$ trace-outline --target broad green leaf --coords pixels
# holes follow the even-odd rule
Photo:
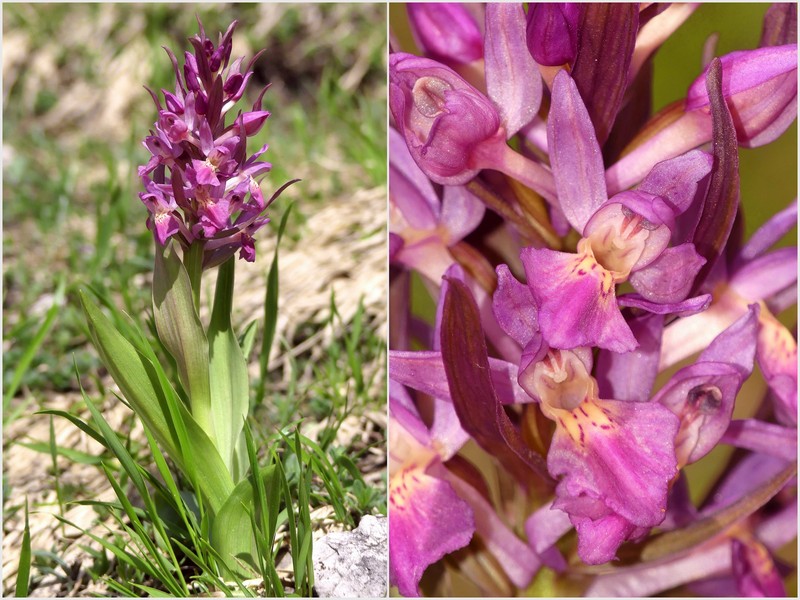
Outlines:
[[[212,512],[219,511],[233,489],[233,482],[214,444],[170,387],[162,370],[134,348],[114,327],[109,320],[85,294],[81,293],[80,297],[86,314],[94,344],[108,370],[137,415],[153,436],[184,473],[197,485],[202,496],[209,502]],[[110,447],[111,440],[106,436],[104,445]]]
[[[247,461],[237,452],[243,427],[249,408],[249,384],[246,362],[231,324],[231,317],[235,267],[235,259],[231,258],[219,267],[213,310],[208,331],[208,341],[210,353],[209,371],[211,395],[211,415],[214,428],[217,448],[234,480],[239,481],[246,471]]]
[[[251,519],[254,503],[253,483],[248,479],[244,479],[236,486],[225,503],[216,515],[212,524],[211,539],[214,548],[225,560],[227,568],[232,572],[244,576],[253,576],[256,572],[256,559],[257,551]],[[259,471],[259,477],[271,478],[274,465]],[[250,566],[252,572],[248,573],[242,564]]]
[[[134,349],[132,345],[116,330],[110,321],[88,297],[82,290],[79,294],[84,312],[87,318],[92,339],[101,359],[124,396],[156,439],[173,459],[180,462],[182,458],[166,418],[166,400],[163,390],[157,384],[157,378],[151,363]]]
[[[153,300],[154,316],[159,338],[176,361],[181,380],[189,396],[192,414],[203,429],[214,439],[213,418],[211,410],[211,397],[209,377],[209,359],[208,342],[194,304],[192,287],[187,273],[174,247],[171,243],[164,247],[156,246],[153,286]]]

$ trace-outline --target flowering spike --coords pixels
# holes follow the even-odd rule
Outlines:
[[[199,35],[190,38],[195,54],[185,52],[185,63],[182,70],[174,53],[165,48],[172,63],[176,80],[176,92],[163,91],[167,110],[163,110],[156,95],[150,92],[160,112],[155,131],[145,139],[145,145],[151,153],[151,160],[139,169],[147,193],[139,195],[151,214],[149,221],[159,243],[163,245],[168,238],[174,237],[186,248],[195,243],[205,244],[204,264],[209,267],[238,252],[244,260],[253,261],[255,257],[253,234],[269,221],[261,213],[267,205],[255,176],[270,170],[271,164],[256,161],[266,148],[247,158],[246,139],[259,131],[270,112],[260,110],[263,91],[257,102],[259,109],[239,115],[227,129],[224,122],[231,97],[226,97],[224,77],[218,72],[227,66],[231,49],[231,37],[236,25],[235,21],[221,37],[216,48],[201,26]],[[237,82],[234,96],[242,94],[252,72],[247,72]],[[285,188],[287,184],[273,194],[272,200]]]

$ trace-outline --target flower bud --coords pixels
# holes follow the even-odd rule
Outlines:
[[[577,53],[577,30],[581,7],[573,3],[538,3],[530,5],[527,15],[527,46],[534,59],[538,64],[546,66],[558,66],[575,61]]]
[[[797,112],[797,44],[784,45],[734,52],[721,57],[723,73],[722,78],[723,93],[730,110],[740,145],[747,147],[756,147],[767,144],[781,135],[795,119]],[[705,85],[706,75],[705,71],[692,85],[687,93],[686,111],[700,110],[709,111],[709,100]]]
[[[390,109],[397,128],[403,135],[412,156],[425,174],[435,182],[450,185],[464,184],[479,172],[471,159],[475,146],[498,134],[500,127],[500,118],[492,102],[449,68],[432,60],[403,53],[395,53],[390,56]]]
[[[415,41],[424,53],[434,59],[449,63],[464,64],[483,58],[483,36],[474,18],[461,3],[420,3],[407,5],[409,21]]]

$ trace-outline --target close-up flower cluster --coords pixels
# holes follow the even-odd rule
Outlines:
[[[271,114],[262,108],[262,99],[269,86],[263,88],[250,111],[238,114],[226,127],[226,115],[242,97],[253,74],[251,68],[261,53],[255,55],[242,73],[244,56],[230,63],[232,47],[231,38],[237,24],[234,20],[215,47],[200,23],[200,34],[189,38],[195,53],[185,52],[185,63],[181,70],[178,60],[171,50],[165,49],[174,67],[176,86],[174,93],[163,89],[164,106],[156,93],[148,89],[158,109],[158,120],[144,143],[151,155],[149,162],[137,170],[146,191],[138,194],[149,211],[148,227],[154,230],[157,241],[162,245],[174,235],[185,249],[197,240],[204,245],[204,268],[219,265],[238,250],[241,258],[251,262],[255,261],[254,233],[269,221],[262,213],[286,186],[280,189],[266,202],[257,178],[271,170],[271,164],[257,159],[268,149],[266,144],[248,158],[246,148],[247,138],[256,135]]]
[[[390,579],[401,595],[557,595],[646,596],[674,590],[680,595],[790,596],[796,583],[797,347],[796,341],[797,249],[788,236],[797,225],[796,158],[782,175],[789,191],[753,227],[749,220],[761,199],[747,197],[740,154],[797,135],[797,5],[765,4],[758,47],[717,53],[713,36],[697,47],[691,85],[674,91],[680,99],[653,113],[656,53],[698,9],[697,4],[432,3],[392,8],[390,68]],[[755,181],[760,195],[780,194],[768,181]]]

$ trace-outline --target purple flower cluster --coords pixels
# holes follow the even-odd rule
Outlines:
[[[269,86],[264,87],[249,112],[240,113],[226,126],[226,115],[243,96],[253,73],[251,69],[260,53],[243,66],[244,56],[231,62],[232,36],[238,22],[234,21],[220,37],[216,46],[207,36],[200,23],[200,34],[189,38],[195,53],[186,52],[182,70],[174,53],[166,49],[173,65],[176,81],[175,91],[162,90],[164,105],[155,92],[148,89],[158,109],[158,120],[143,143],[151,154],[149,162],[138,169],[145,191],[138,194],[149,211],[148,224],[159,244],[164,245],[171,238],[177,239],[185,249],[195,243],[203,245],[204,269],[218,265],[238,251],[241,258],[252,262],[255,258],[254,233],[270,220],[263,213],[270,204],[291,182],[283,186],[265,201],[258,179],[271,169],[271,163],[257,160],[267,149],[267,144],[247,157],[246,139],[257,134],[271,113],[262,109],[262,99]]]
[[[787,487],[797,472],[797,345],[794,335],[774,316],[797,303],[797,248],[772,248],[797,222],[796,200],[744,241],[739,193],[738,148],[763,146],[777,139],[797,117],[796,5],[778,4],[767,10],[760,47],[707,60],[683,100],[651,116],[652,53],[697,7],[692,4],[411,4],[408,17],[421,57],[396,50],[390,57],[390,260],[392,265],[390,367],[390,574],[401,595],[416,596],[425,569],[458,549],[465,576],[484,592],[507,595],[530,585],[539,569],[548,568],[569,578],[578,563],[599,565],[624,558],[623,565],[582,582],[586,594],[647,595],[691,583],[698,594],[785,594],[773,551],[796,536],[796,495]],[[722,444],[746,450],[721,476],[711,499],[699,507],[690,502],[685,469]],[[733,419],[734,405],[757,362],[768,389],[753,418]],[[438,303],[433,325],[417,317],[410,302],[414,273]],[[478,445],[485,461],[472,462]],[[498,570],[474,568],[491,562]]]

